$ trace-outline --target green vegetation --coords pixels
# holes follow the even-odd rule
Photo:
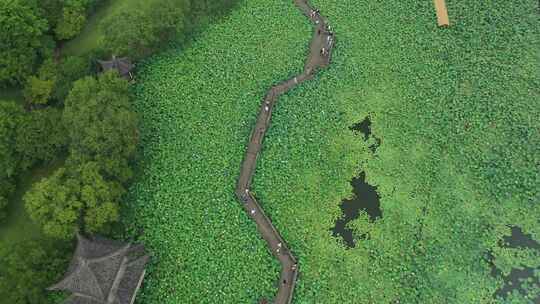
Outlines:
[[[39,165],[19,175],[16,179],[15,189],[13,193],[9,198],[9,203],[5,211],[9,216],[0,223],[0,243],[8,244],[31,238],[35,238],[44,237],[39,225],[32,221],[25,209],[23,200],[23,196],[27,191],[31,189],[32,185],[38,182],[42,179],[51,175],[54,171],[63,166],[65,156],[61,155],[60,157],[54,159],[50,162],[45,164]]]
[[[45,237],[39,226],[31,220],[24,207],[23,196],[33,185],[41,179],[48,176],[64,164],[62,157],[46,164],[38,166],[21,174],[17,178],[16,189],[9,199],[9,204],[6,212],[10,216],[0,222],[0,262],[3,266],[0,271],[0,303],[58,303],[55,299],[62,299],[61,295],[46,293],[44,288],[49,286],[53,282],[58,279],[65,269],[68,256],[71,251],[70,244],[60,243]]]
[[[47,162],[52,160],[60,151],[64,144],[63,138],[61,134],[63,130],[61,126],[55,123],[59,118],[59,111],[55,109],[48,109],[28,113],[24,112],[21,106],[15,103],[9,102],[0,102],[0,178],[0,217],[0,222],[5,216],[3,209],[7,206],[8,198],[13,193],[15,178],[19,172],[26,170],[39,162]]]
[[[16,87],[7,87],[9,88],[4,88],[0,89],[0,101],[10,101],[20,103],[22,104],[24,102],[24,98],[20,88]]]
[[[74,195],[86,193],[86,184],[96,181],[90,175],[109,184],[105,186],[107,194],[81,198],[90,209],[107,206],[100,214],[84,215],[91,218],[86,224],[90,231],[96,231],[117,218],[116,210],[111,210],[112,204],[117,205],[132,174],[130,167],[138,137],[136,129],[136,118],[131,109],[127,82],[110,73],[96,81],[93,77],[97,53],[92,50],[84,56],[59,57],[57,50],[61,45],[61,40],[72,38],[77,35],[86,21],[86,15],[95,10],[101,0],[72,0],[68,1],[50,0],[1,0],[0,15],[1,39],[8,42],[0,45],[0,66],[4,67],[0,76],[1,98],[14,98],[22,103],[2,102],[0,110],[0,132],[3,136],[0,143],[1,163],[0,188],[0,219],[5,216],[3,210],[7,204],[7,198],[13,190],[13,180],[16,175],[40,162],[47,162],[62,150],[69,150],[68,171],[57,174],[39,184],[28,197],[31,216],[43,225],[50,220],[54,222],[64,217],[54,228],[47,229],[49,234],[59,237],[67,237],[72,235],[79,219],[79,214],[84,203],[75,200],[77,206],[60,202],[68,192]],[[206,0],[190,11],[189,2],[181,0],[155,0],[124,7],[117,12],[138,16],[134,19],[121,18],[114,12],[104,23],[111,35],[105,37],[105,50],[122,54],[127,50],[133,59],[140,59],[158,49],[171,40],[182,40],[187,30],[197,23],[195,16],[208,15],[231,4],[230,0],[225,0],[208,5]],[[68,183],[72,186],[57,192],[52,190]],[[124,35],[114,29],[126,30]],[[21,90],[15,89],[15,85],[22,85]],[[20,105],[30,112],[25,113]],[[58,204],[65,206],[58,209]]]
[[[181,39],[184,32],[184,21],[188,6],[188,0],[145,0],[147,1],[137,3],[128,9],[109,16],[102,21],[101,26],[103,27],[102,32],[107,33],[103,38],[102,43],[105,50],[109,53],[123,56],[127,55],[131,58],[142,58],[152,53],[157,49],[161,48],[163,43],[172,39]]]
[[[242,0],[231,14],[208,26],[187,48],[185,42],[202,26],[232,7],[234,0],[187,0],[0,0],[0,281],[0,301],[21,304],[56,304],[63,296],[43,292],[65,268],[75,230],[111,234],[118,219],[126,226],[125,237],[141,239],[155,256],[138,301],[142,303],[251,303],[274,294],[280,269],[232,193],[244,151],[261,99],[271,85],[301,72],[312,27],[290,1]],[[312,1],[327,16],[336,34],[337,43],[331,68],[280,98],[254,180],[254,192],[301,264],[294,303],[533,303],[540,290],[533,284],[540,279],[540,252],[529,248],[507,247],[502,241],[515,225],[539,242],[538,149],[540,142],[540,58],[538,54],[540,31],[536,1],[514,2],[499,0],[487,3],[456,0],[448,4],[452,27],[437,28],[431,1]],[[339,201],[351,195],[349,180],[361,171],[380,194],[383,217],[371,223],[365,213],[348,225],[355,231],[357,247],[349,249],[329,231],[340,214]],[[113,53],[142,60],[134,87],[113,72],[96,76],[95,61]],[[505,298],[493,297],[509,272],[527,267],[535,269],[534,276]],[[373,134],[382,142],[374,153],[369,147],[376,139],[362,140],[348,127],[370,116]],[[177,47],[149,59],[144,59],[174,41]],[[142,160],[135,175],[136,146],[140,143]],[[500,274],[492,276],[492,264]]]
[[[103,35],[100,27],[99,26],[100,22],[105,19],[114,14],[122,11],[133,4],[142,1],[140,0],[105,0],[87,20],[86,26],[82,29],[80,35],[69,41],[63,46],[63,53],[66,55],[77,56],[81,56],[89,52],[98,48],[100,40]]]
[[[237,1],[232,0],[106,0],[97,8],[96,13],[89,18],[87,24],[79,36],[64,45],[63,54],[80,56],[90,52],[103,51],[120,55],[127,55],[132,58],[139,59],[166,46],[170,40],[178,42],[185,42],[203,25],[228,11]]]
[[[96,79],[89,77],[76,81],[66,101],[62,119],[63,125],[67,131],[69,143],[69,155],[66,167],[56,171],[52,176],[38,183],[26,194],[24,199],[30,216],[43,226],[44,233],[54,237],[70,239],[82,223],[85,231],[92,232],[103,231],[106,226],[118,220],[118,206],[125,187],[133,175],[129,164],[133,159],[137,141],[135,113],[131,111],[127,92],[128,82],[119,78],[115,72],[107,72]]]
[[[494,254],[493,264],[503,269],[528,266],[538,268],[538,252],[527,250],[500,250],[499,242],[515,224],[540,241],[538,193],[537,148],[540,144],[538,56],[539,26],[535,1],[475,3],[460,0],[449,5],[453,25],[447,29],[437,28],[432,3],[412,1],[391,2],[314,0],[314,5],[327,15],[336,33],[337,44],[331,69],[280,99],[254,181],[256,194],[299,260],[301,273],[294,303],[502,303],[506,300],[492,297],[503,279],[491,276],[487,254]],[[290,3],[278,1],[244,1],[228,18],[210,27],[188,50],[173,50],[147,61],[139,75],[136,106],[142,117],[142,138],[146,165],[144,175],[131,191],[132,209],[125,223],[144,229],[143,241],[156,253],[159,262],[150,269],[141,298],[143,303],[182,302],[213,303],[250,303],[272,293],[278,271],[253,226],[234,198],[233,191],[245,145],[260,102],[268,86],[300,71],[310,31],[309,25]],[[339,214],[339,201],[351,194],[349,179],[365,170],[368,182],[378,187],[384,217],[371,224],[365,214],[349,225],[355,230],[359,245],[349,250],[329,232]],[[374,135],[383,142],[374,154],[368,147],[375,139],[364,142],[348,128],[370,115]],[[528,287],[529,294],[507,298],[521,303],[532,303],[537,289]]]
[[[59,41],[72,38],[77,35],[85,24],[86,16],[100,0],[45,0],[41,1],[33,0],[0,0],[0,40],[3,42],[0,47],[0,88],[8,85],[21,84],[26,81],[28,76],[32,75],[41,62],[51,58],[55,45],[55,39]],[[36,88],[40,87],[41,94],[51,89],[43,88],[51,86],[43,82],[37,84],[35,79],[31,82]]]
[[[40,54],[44,48],[42,39],[47,28],[47,21],[37,13],[38,8],[36,1],[13,0],[1,0],[0,5],[0,41],[3,41],[0,45],[0,84],[7,83],[13,84],[22,82],[25,77],[31,74],[33,66],[37,63]]]
[[[185,51],[172,50],[149,60],[139,72],[135,93],[137,97],[136,107],[142,118],[141,138],[145,160],[145,172],[130,194],[133,208],[124,223],[135,230],[139,225],[144,232],[142,240],[154,253],[156,264],[150,268],[140,299],[141,303],[215,303],[216,299],[224,303],[254,303],[261,296],[271,297],[276,290],[274,284],[279,268],[260,239],[255,227],[236,200],[233,191],[246,142],[262,96],[272,83],[301,71],[311,27],[291,2],[258,0],[245,2],[222,21],[210,27]],[[288,33],[277,39],[268,39],[268,33]]]
[[[67,259],[72,251],[71,242],[74,232],[112,234],[118,219],[121,200],[133,176],[132,170],[138,137],[136,115],[132,109],[128,82],[112,72],[96,76],[96,59],[104,58],[101,50],[90,48],[87,53],[76,56],[60,56],[63,42],[77,36],[86,23],[86,18],[101,4],[101,0],[0,0],[0,125],[0,266],[0,302],[23,304],[60,303],[62,295],[45,292],[45,288],[54,282],[66,268]],[[158,49],[153,43],[165,45],[179,33],[164,34],[170,29],[162,21],[178,24],[201,24],[197,18],[208,21],[211,8],[222,7],[228,0],[216,2],[206,11],[191,11],[192,14],[175,15],[175,20],[163,18],[162,13],[144,18],[145,26],[151,29],[143,47],[130,45],[133,54],[141,54],[138,59]],[[128,32],[135,32],[138,23],[123,25]],[[165,0],[151,3],[158,8],[160,3],[171,2]],[[184,28],[181,37],[194,28]],[[184,1],[174,1],[181,6]]]
[[[11,246],[0,246],[0,261],[3,265],[0,269],[0,298],[3,303],[27,304],[26,303],[38,304],[61,303],[56,299],[61,299],[61,295],[53,294],[46,292],[45,288],[52,282],[61,278],[61,272],[58,271],[66,268],[68,258],[67,253],[72,248],[66,248],[66,244],[57,244],[53,241],[40,239],[31,239],[27,240],[13,242]]]

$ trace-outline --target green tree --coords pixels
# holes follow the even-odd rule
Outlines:
[[[8,199],[9,195],[11,195],[14,190],[15,187],[12,179],[9,179],[5,177],[0,177],[0,221],[6,218],[7,213],[6,215],[5,208],[7,207],[8,203]]]
[[[39,224],[40,224],[45,234],[57,238],[69,238],[75,233],[79,225],[78,221],[84,206],[78,195],[80,192],[80,183],[68,175],[65,168],[61,168],[51,176],[33,185],[31,189],[24,195],[25,206],[31,218]]]
[[[41,10],[41,14],[47,21],[48,25],[50,29],[54,29],[61,18],[62,14],[63,7],[64,5],[63,0],[40,0],[38,4]]]
[[[14,102],[6,101],[0,101],[0,220],[6,216],[3,210],[7,204],[7,198],[13,190],[13,181],[19,165],[20,157],[15,149],[16,143],[15,136],[17,128],[21,126],[23,119],[24,112],[22,108]]]
[[[24,112],[20,105],[13,102],[3,101],[0,104],[0,175],[7,177],[11,177],[15,175],[19,160],[18,156],[15,149],[15,136],[17,128],[21,125],[23,118]]]
[[[32,239],[19,242],[10,246],[0,246],[0,285],[0,296],[2,303],[19,304],[49,304],[56,303],[47,292],[45,288],[53,284],[61,278],[62,272],[67,266],[68,256],[69,251],[64,244],[43,240],[37,240]]]
[[[102,32],[106,33],[101,43],[105,50],[113,54],[120,55],[126,55],[134,59],[140,59],[150,54],[158,49],[166,42],[172,39],[182,39],[184,36],[184,30],[186,21],[185,17],[189,11],[189,2],[185,0],[149,0],[138,4],[120,11],[107,17],[101,24]]]
[[[50,161],[66,147],[67,143],[67,139],[66,132],[61,121],[62,111],[54,108],[44,108],[46,109],[35,110],[28,113],[21,119],[21,127],[16,130],[16,134],[15,149],[19,156],[20,160],[20,170],[25,170],[39,161],[46,162]]]
[[[55,89],[53,93],[53,98],[59,101],[63,101],[67,96],[72,87],[75,81],[86,76],[90,73],[90,60],[86,58],[74,56],[70,56],[63,59],[59,64],[58,68],[57,79]]]
[[[124,187],[132,176],[130,162],[134,157],[137,141],[137,120],[129,102],[128,82],[119,77],[115,71],[102,74],[99,78],[87,77],[76,81],[66,100],[62,118],[63,125],[67,131],[69,143],[69,156],[65,167],[60,169],[50,177],[34,185],[24,198],[27,210],[32,218],[41,225],[47,235],[59,238],[70,238],[77,229],[82,229],[88,232],[102,231],[107,229],[110,223],[117,221],[120,198],[125,192]],[[35,151],[31,154],[50,152],[45,145],[43,151]]]
[[[51,96],[54,86],[54,81],[49,79],[42,79],[35,76],[30,76],[25,87],[24,95],[26,100],[30,103],[38,105],[43,105],[47,104]]]
[[[73,38],[80,32],[86,23],[87,17],[101,0],[40,0],[39,5],[42,14],[48,22],[50,30],[54,32],[55,36],[58,40],[64,40]]]
[[[38,183],[24,196],[25,206],[32,219],[41,225],[45,234],[55,238],[68,239],[79,229],[89,232],[105,231],[110,223],[115,222],[118,218],[118,203],[125,190],[119,183],[106,180],[100,172],[99,165],[94,162],[89,162],[74,168],[61,168],[50,177]]]
[[[112,71],[103,74],[97,79],[90,77],[86,77],[75,82],[74,86],[66,100],[63,116],[63,123],[68,131],[71,159],[83,163],[89,161],[98,161],[108,178],[116,178],[123,183],[127,182],[132,175],[129,163],[134,156],[138,139],[136,114],[132,110],[129,99],[128,82],[120,78],[116,72]]]
[[[41,65],[36,75],[30,76],[27,80],[24,89],[23,93],[26,100],[28,104],[33,105],[39,105],[43,106],[49,102],[52,96],[56,83],[58,68],[55,62],[51,59],[46,59]]]
[[[0,0],[0,42],[0,80],[0,84],[6,84],[22,83],[28,75],[32,73],[34,67],[38,60],[43,44],[44,33],[47,31],[47,21],[37,13],[38,9],[35,1],[31,0]]]
[[[55,32],[56,36],[59,40],[65,40],[70,39],[76,36],[82,29],[86,23],[86,14],[87,6],[89,1],[83,0],[69,0],[65,2],[61,16],[55,28]]]

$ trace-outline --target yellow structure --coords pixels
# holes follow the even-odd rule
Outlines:
[[[445,0],[434,0],[435,7],[437,16],[438,25],[441,26],[449,26],[449,21]]]

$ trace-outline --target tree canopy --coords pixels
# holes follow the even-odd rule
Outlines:
[[[59,169],[51,176],[34,185],[24,198],[27,210],[32,218],[41,225],[45,234],[57,238],[70,239],[80,227],[89,232],[95,232],[104,228],[108,224],[118,219],[118,201],[124,190],[121,185],[113,181],[108,181],[100,174],[98,163],[89,162],[74,168],[69,167]]]
[[[13,190],[13,179],[18,170],[19,160],[16,149],[16,133],[17,129],[22,123],[23,112],[20,106],[19,106],[13,102],[3,101],[0,100],[0,220],[5,217],[3,210],[7,205],[7,199]]]
[[[0,0],[0,42],[0,80],[0,84],[7,84],[21,83],[27,76],[31,74],[44,45],[43,41],[44,35],[47,29],[47,21],[39,15],[38,11],[37,2],[33,0]]]
[[[135,113],[130,109],[128,83],[119,77],[115,70],[96,77],[85,77],[75,82],[73,88],[66,99],[61,121],[67,135],[69,155],[65,167],[60,169],[51,176],[34,185],[24,198],[27,210],[32,218],[42,226],[45,233],[50,236],[68,239],[80,228],[88,232],[102,231],[118,219],[119,202],[132,175],[130,164],[135,154],[137,142],[137,122]]]
[[[67,141],[65,134],[65,130],[61,121],[61,117],[62,111],[55,108],[47,108],[36,110],[26,113],[21,120],[21,126],[17,129],[16,136],[15,148],[18,154],[20,161],[20,169],[25,170],[40,161],[45,162],[51,161],[57,155],[66,148]]]
[[[62,120],[68,132],[71,158],[79,162],[92,161],[98,161],[108,176],[117,178],[122,182],[127,182],[132,174],[128,163],[134,156],[138,139],[136,114],[132,111],[129,99],[128,84],[126,80],[120,78],[114,70],[101,75],[96,79],[92,77],[86,77],[76,82],[65,102],[65,107]]]
[[[139,59],[153,52],[163,46],[164,43],[172,39],[182,39],[184,36],[185,18],[189,11],[189,2],[186,0],[150,0],[143,2],[139,2],[135,5],[120,11],[107,17],[101,24],[102,30],[106,34],[101,43],[105,50],[115,55],[128,56],[133,59]]]
[[[60,277],[68,261],[67,251],[61,246],[55,242],[33,239],[18,242],[9,246],[0,246],[0,285],[0,299],[2,299],[2,303],[21,304],[48,304],[57,303],[44,289]]]

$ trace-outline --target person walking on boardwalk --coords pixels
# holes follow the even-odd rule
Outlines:
[[[320,54],[325,57],[326,57],[328,53],[326,49],[326,48],[323,47],[320,52]]]
[[[304,67],[304,72],[279,84],[274,85],[268,92],[258,115],[257,122],[251,133],[248,146],[241,166],[242,170],[239,177],[236,191],[239,199],[247,198],[244,207],[247,214],[255,223],[259,231],[265,240],[271,253],[277,257],[282,267],[282,278],[277,282],[278,292],[272,304],[291,304],[297,277],[299,265],[295,257],[272,223],[265,215],[264,210],[257,201],[254,194],[248,190],[256,167],[256,160],[260,153],[266,129],[270,126],[271,111],[280,95],[286,93],[296,85],[305,81],[312,79],[318,70],[324,68],[329,64],[330,54],[333,44],[333,36],[325,18],[321,16],[318,10],[310,6],[307,0],[294,0],[296,4],[304,16],[308,18],[313,28],[313,35]]]

